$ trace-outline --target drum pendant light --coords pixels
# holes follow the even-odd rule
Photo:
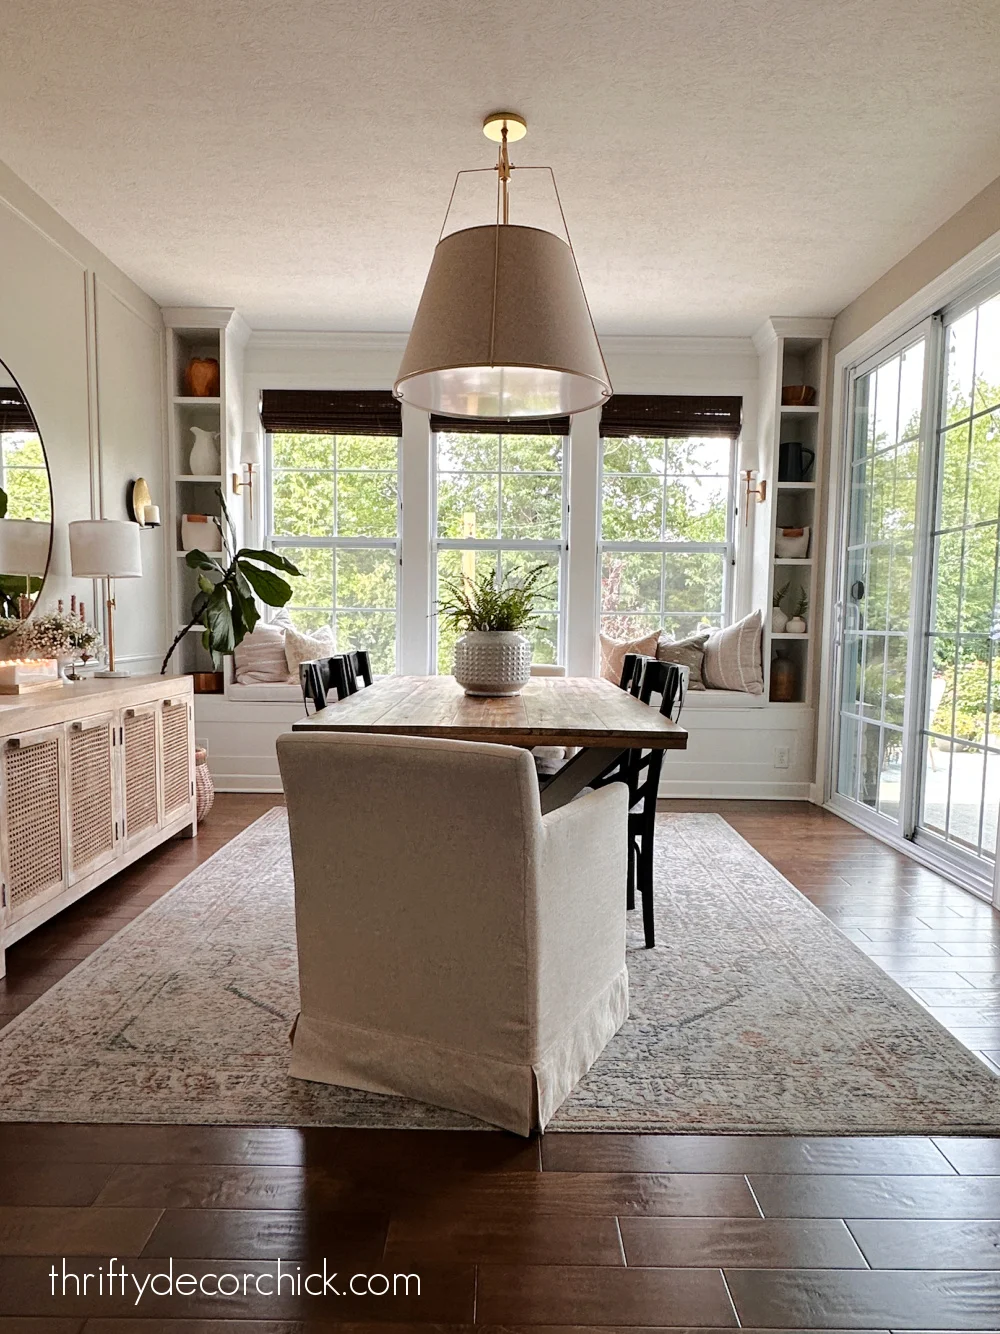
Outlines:
[[[437,414],[470,418],[525,418],[569,415],[603,404],[611,394],[611,386],[568,233],[565,241],[550,231],[509,223],[509,182],[513,170],[548,170],[565,227],[565,220],[551,168],[515,168],[508,159],[508,143],[526,134],[525,121],[512,113],[495,113],[484,121],[483,133],[500,144],[497,163],[497,216],[494,224],[463,229],[444,236],[445,218],[394,387],[400,400]]]

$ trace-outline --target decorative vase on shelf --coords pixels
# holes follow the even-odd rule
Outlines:
[[[773,634],[780,634],[785,632],[789,617],[779,606],[772,607],[771,624],[771,629]]]
[[[782,652],[778,651],[771,663],[769,699],[773,702],[793,702],[797,691],[797,671],[794,663]]]
[[[805,620],[800,616],[794,616],[786,622],[785,633],[798,634],[802,634],[806,633],[807,627]]]
[[[218,360],[213,358],[192,357],[185,370],[184,381],[186,390],[189,396],[198,397],[214,397],[220,394],[220,369]]]
[[[219,433],[195,426],[189,428],[194,437],[194,443],[191,449],[189,459],[189,474],[200,476],[218,476],[220,471]]]
[[[518,695],[530,677],[531,643],[517,631],[468,631],[455,643],[453,675],[467,695],[504,697]]]

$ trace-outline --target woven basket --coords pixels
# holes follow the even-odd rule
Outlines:
[[[215,791],[214,782],[207,763],[207,753],[205,749],[198,747],[195,752],[195,763],[196,820],[200,824],[211,809],[215,798]]]
[[[515,631],[469,631],[456,642],[454,654],[454,676],[467,695],[500,697],[517,695],[530,678],[531,645],[525,637]]]

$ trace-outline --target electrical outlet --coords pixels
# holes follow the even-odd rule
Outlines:
[[[789,747],[779,746],[774,748],[773,768],[787,769],[789,766]]]

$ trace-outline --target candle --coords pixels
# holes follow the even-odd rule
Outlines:
[[[0,661],[0,694],[15,694],[25,689],[31,689],[39,686],[60,684],[58,662],[54,659],[30,658]]]
[[[146,526],[159,526],[161,521],[160,516],[160,510],[158,506],[151,504],[145,506],[143,517]]]

